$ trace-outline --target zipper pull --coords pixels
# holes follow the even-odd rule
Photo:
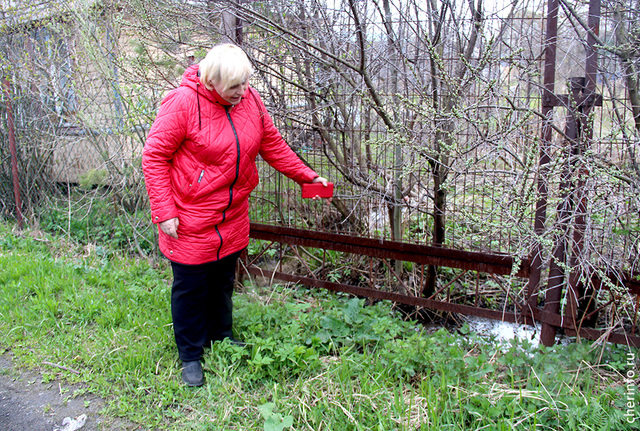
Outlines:
[[[203,169],[200,174],[197,182],[200,183],[205,173],[205,170]]]

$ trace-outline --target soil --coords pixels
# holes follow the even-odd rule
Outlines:
[[[120,418],[114,418],[101,414],[106,401],[85,391],[83,384],[72,384],[65,382],[62,378],[45,382],[42,373],[47,365],[43,365],[43,370],[25,370],[16,368],[9,353],[0,354],[0,431],[47,431],[64,430],[63,423],[65,418],[75,419],[84,414],[87,418],[85,424],[78,430],[83,431],[120,431],[143,430],[138,425],[130,423]],[[47,368],[48,373],[56,368]],[[73,396],[78,390],[81,395]],[[63,373],[68,371],[58,370]]]

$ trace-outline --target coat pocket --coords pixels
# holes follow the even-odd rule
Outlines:
[[[203,167],[199,167],[189,174],[184,176],[177,181],[178,187],[177,186],[178,195],[183,202],[191,202],[196,195],[206,177],[206,169]]]

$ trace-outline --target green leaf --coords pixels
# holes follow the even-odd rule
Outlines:
[[[357,298],[352,298],[347,302],[347,306],[344,310],[345,321],[351,324],[356,323],[360,323],[363,321],[363,317],[361,315],[361,311],[360,300]]]
[[[293,424],[293,416],[288,416],[284,417],[280,414],[273,411],[275,407],[275,403],[267,403],[257,407],[261,415],[265,420],[264,427],[264,431],[281,431],[286,428],[290,428]]]

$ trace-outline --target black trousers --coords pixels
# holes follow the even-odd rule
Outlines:
[[[237,252],[218,261],[197,265],[188,265],[171,262],[174,278],[171,297],[171,309],[175,339],[180,359],[184,361],[193,361],[201,359],[206,345],[214,341],[232,337],[232,296],[237,260],[241,252]]]

